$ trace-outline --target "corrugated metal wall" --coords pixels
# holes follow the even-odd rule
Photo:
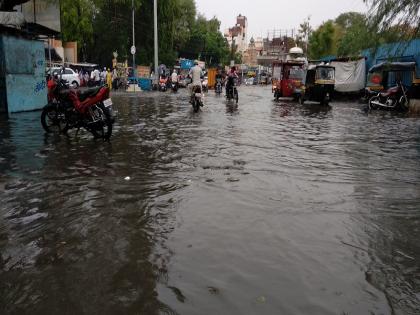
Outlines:
[[[394,43],[381,46],[376,51],[370,50],[364,50],[362,53],[363,56],[367,57],[366,65],[369,70],[373,65],[389,61],[391,62],[396,61],[412,61],[416,62],[416,76],[420,78],[420,39],[416,39],[409,42]],[[412,79],[410,74],[404,74],[404,80],[405,84],[410,85]]]
[[[7,105],[7,109],[9,113],[22,111],[26,111],[40,109],[47,104],[47,89],[45,75],[45,60],[44,43],[40,41],[32,40],[6,35],[0,35],[2,51],[3,73],[6,89]]]
[[[1,38],[0,39],[0,113],[4,113],[7,112],[7,96],[6,92],[5,73],[5,63],[3,45]]]

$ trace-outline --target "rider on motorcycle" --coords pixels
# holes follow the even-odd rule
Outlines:
[[[202,90],[201,82],[202,70],[200,66],[198,65],[198,61],[195,61],[194,63],[194,67],[191,68],[189,74],[192,79],[192,83],[190,84],[191,102],[192,102],[193,97],[195,88],[199,87],[200,91]]]
[[[239,78],[239,77],[236,71],[236,67],[234,65],[229,72],[227,76],[226,91],[227,94],[234,85],[235,83],[235,78]]]

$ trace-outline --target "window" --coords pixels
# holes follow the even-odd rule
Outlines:
[[[325,80],[334,80],[334,69],[332,68],[318,68],[316,74],[316,79]]]
[[[72,75],[73,73],[74,72],[70,69],[65,69],[64,74],[68,75]]]

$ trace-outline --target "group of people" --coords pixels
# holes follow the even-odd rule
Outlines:
[[[201,92],[202,86],[202,79],[204,75],[203,71],[196,60],[193,67],[189,70],[189,76],[193,82],[189,85],[189,89],[191,94],[198,88]],[[219,69],[215,77],[216,81],[220,80],[226,86],[226,90],[229,90],[235,83],[235,79],[240,78],[236,70],[236,67],[232,66],[228,73],[224,73]],[[179,82],[179,77],[178,73],[176,69],[174,69],[170,77],[171,82],[178,84]],[[161,76],[161,80],[166,79]]]
[[[97,67],[91,72],[80,70],[79,74],[79,78],[82,85],[87,86],[98,86],[106,84],[115,91],[118,87],[118,81],[119,77],[118,74],[117,69],[114,68],[111,72],[109,68],[108,69],[105,66],[101,72]]]

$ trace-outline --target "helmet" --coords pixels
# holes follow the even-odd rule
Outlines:
[[[199,63],[196,59],[194,62],[194,65],[198,65]]]

